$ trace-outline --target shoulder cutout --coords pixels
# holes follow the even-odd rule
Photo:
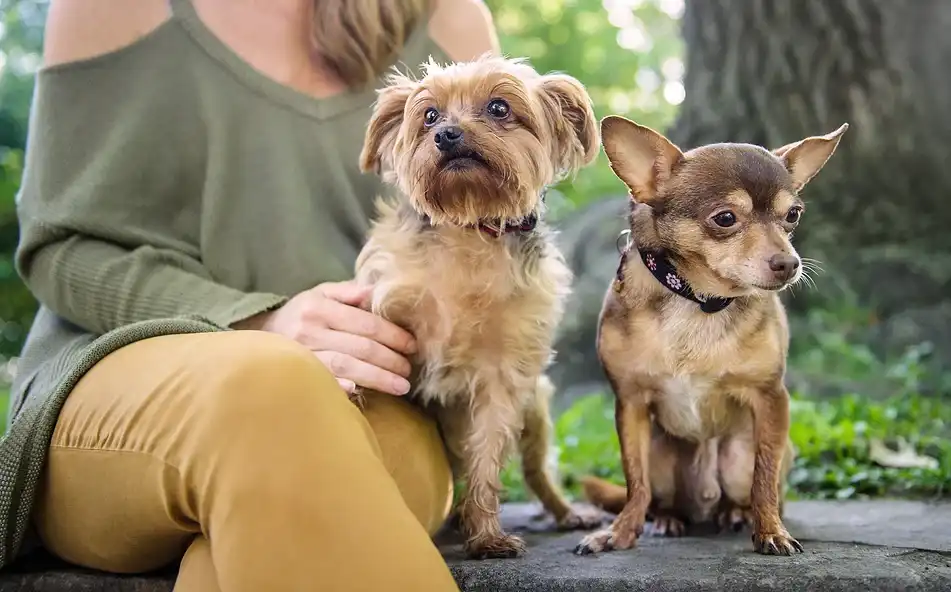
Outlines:
[[[433,13],[430,19],[428,28],[431,39],[454,61],[467,61],[475,59],[488,52],[498,55],[501,51],[496,30],[491,13],[483,0],[435,0]]]
[[[48,67],[71,62],[77,62],[115,51],[132,44],[157,28],[170,18],[171,13],[168,0],[51,0],[48,10],[44,34],[43,66]]]

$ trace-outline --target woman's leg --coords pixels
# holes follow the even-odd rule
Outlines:
[[[66,402],[55,431],[35,522],[48,549],[76,564],[116,572],[138,572],[162,566],[180,556],[191,543],[177,590],[192,592],[191,581],[216,580],[224,592],[270,590],[453,590],[458,589],[429,536],[446,512],[451,491],[449,470],[434,427],[402,401],[373,398],[365,419],[309,350],[270,333],[240,332],[158,337],[123,348],[97,364],[78,384]]]
[[[180,568],[173,592],[217,592],[221,590],[212,558],[210,543],[204,536],[198,536],[193,540],[181,561]]]

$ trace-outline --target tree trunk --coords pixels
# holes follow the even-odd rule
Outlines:
[[[820,290],[830,298],[842,299],[844,289],[887,316],[944,303],[951,283],[951,165],[947,161],[951,139],[951,81],[946,74],[951,53],[951,1],[938,0],[687,0],[682,29],[687,48],[685,85],[686,97],[677,122],[669,136],[684,149],[709,142],[738,141],[777,147],[810,135],[829,133],[845,121],[851,124],[835,156],[803,192],[808,211],[796,239],[802,255],[823,260],[826,271],[818,277]],[[814,300],[815,295],[790,301],[794,307]]]

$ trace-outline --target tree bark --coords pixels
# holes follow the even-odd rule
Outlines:
[[[951,54],[951,2],[942,0],[687,0],[682,24],[686,47],[685,101],[669,137],[684,149],[711,142],[734,141],[777,147],[807,136],[829,133],[845,121],[851,125],[834,157],[802,193],[808,210],[796,238],[801,254],[823,260],[826,271],[817,278],[821,292],[836,300],[848,295],[888,316],[915,308],[943,304],[951,287],[951,167],[947,160],[951,143],[951,83],[946,73]],[[793,308],[815,301],[815,294],[790,301]]]

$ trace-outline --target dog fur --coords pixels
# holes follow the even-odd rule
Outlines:
[[[804,266],[790,239],[805,206],[797,194],[824,165],[835,150],[847,125],[825,136],[811,137],[772,151],[748,144],[717,144],[700,147],[685,153],[657,132],[615,115],[602,120],[601,139],[613,171],[628,187],[632,196],[631,235],[633,257],[623,257],[617,278],[605,298],[599,322],[597,352],[616,396],[616,419],[627,489],[589,478],[584,484],[590,499],[620,514],[611,526],[586,536],[575,550],[580,554],[634,547],[650,512],[661,534],[680,535],[686,522],[705,521],[717,512],[720,524],[735,527],[751,520],[753,547],[759,553],[789,555],[803,549],[782,523],[782,484],[793,455],[789,443],[789,399],[784,383],[789,327],[778,293],[801,279]],[[638,248],[663,253],[701,301],[714,297],[735,299],[723,310],[707,314],[694,302],[665,288],[638,255]]]
[[[487,220],[502,226],[542,213],[544,188],[592,161],[599,151],[598,128],[586,90],[576,79],[560,74],[540,75],[520,60],[486,56],[477,60],[445,66],[429,63],[419,81],[395,74],[379,93],[361,155],[361,169],[376,172],[400,189],[396,200],[379,200],[379,215],[355,266],[358,283],[373,285],[371,310],[414,333],[420,349],[414,360],[413,398],[436,415],[456,471],[468,483],[458,514],[471,557],[514,557],[525,551],[522,539],[502,531],[499,521],[499,473],[513,444],[518,441],[526,483],[562,528],[590,528],[600,523],[601,513],[572,509],[545,468],[550,432],[548,401],[554,388],[544,373],[553,356],[553,337],[572,278],[547,226],[540,220],[533,231],[489,235],[477,227]],[[463,137],[449,153],[436,145],[452,130]]]

